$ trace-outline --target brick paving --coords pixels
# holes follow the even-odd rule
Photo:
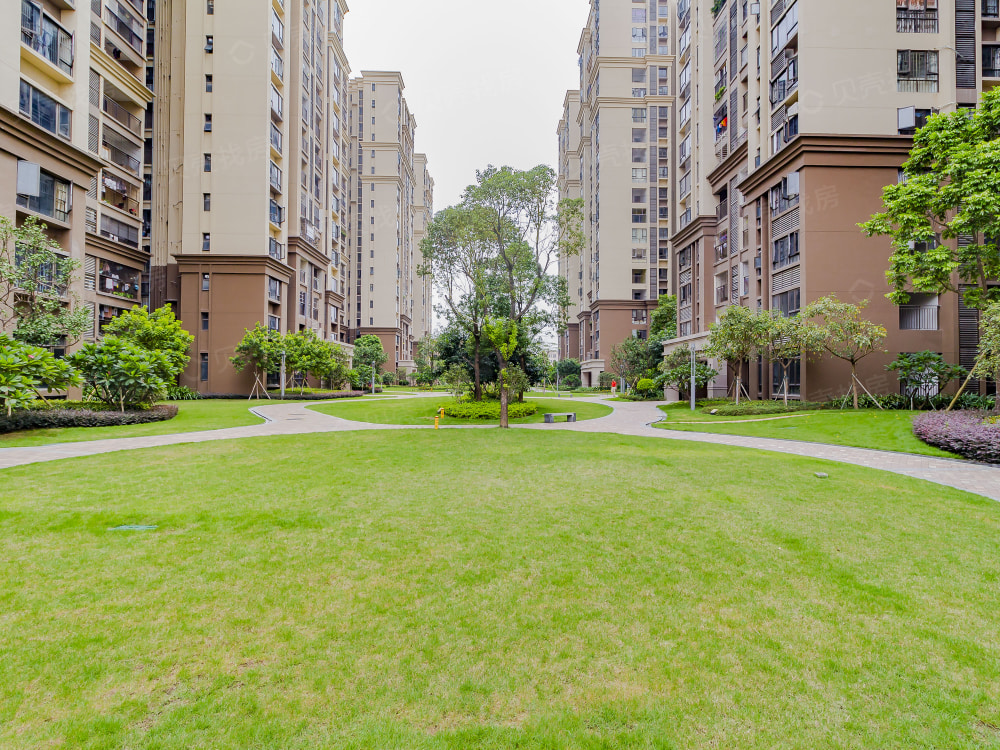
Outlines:
[[[587,398],[580,401],[606,404],[614,409],[613,414],[600,419],[571,423],[521,425],[516,429],[555,430],[589,433],[604,433],[702,443],[761,450],[827,460],[891,472],[959,489],[1000,501],[1000,468],[948,459],[788,440],[674,431],[652,427],[663,415],[654,402],[610,402],[603,399]],[[258,406],[252,410],[267,422],[259,425],[189,433],[0,449],[0,469],[68,458],[84,457],[120,451],[223,440],[304,434],[380,430],[425,430],[433,427],[384,425],[349,421],[315,412],[302,403],[280,404]],[[477,429],[451,426],[442,429]]]

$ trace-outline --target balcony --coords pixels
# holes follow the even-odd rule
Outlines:
[[[144,40],[140,34],[141,24],[127,20],[131,15],[118,3],[118,12],[113,11],[110,7],[105,7],[104,23],[123,39],[134,51],[143,56]]]
[[[899,330],[934,331],[939,330],[938,320],[939,316],[939,305],[928,306],[903,305],[899,307]]]
[[[141,163],[138,158],[127,153],[118,147],[104,140],[103,144],[104,152],[103,154],[104,158],[129,172],[137,177],[141,177]]]
[[[123,106],[118,102],[105,95],[103,101],[103,111],[114,120],[128,129],[129,131],[138,136],[142,136],[142,122],[139,118],[132,114]]]
[[[716,210],[716,215],[717,221],[721,221],[725,220],[728,216],[728,205],[726,202],[722,202],[717,205]]]
[[[994,45],[983,45],[982,50],[982,72],[983,78],[1000,78],[1000,46]]]
[[[26,46],[71,77],[73,73],[74,56],[73,45],[73,37],[47,15],[42,14],[37,7],[22,0],[21,27],[21,42]]]

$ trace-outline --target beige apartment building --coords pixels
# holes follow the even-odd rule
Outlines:
[[[578,347],[584,385],[596,384],[613,347],[631,336],[646,338],[650,313],[657,305],[659,296],[670,292],[671,177],[673,170],[674,64],[671,4],[665,1],[592,0],[590,16],[579,43],[580,69],[579,109],[573,122],[576,104],[564,107],[564,127],[579,127],[579,135],[560,134],[561,186],[569,196],[577,189],[569,172],[579,164],[579,189],[588,220],[585,224],[586,243],[580,258],[560,269],[576,294]],[[560,348],[566,355],[577,350],[565,343],[565,336]],[[576,144],[576,156],[569,155]],[[577,279],[570,278],[575,268]]]
[[[909,305],[897,308],[887,300],[886,271],[891,248],[884,238],[866,239],[856,226],[880,208],[882,187],[897,181],[915,131],[929,114],[974,106],[981,91],[1000,75],[999,13],[993,0],[902,0],[881,5],[848,0],[833,4],[781,0],[761,2],[682,0],[676,9],[678,43],[677,208],[672,238],[680,338],[666,348],[704,347],[711,324],[730,303],[793,314],[818,297],[834,294],[845,301],[870,303],[866,315],[888,328],[887,352],[865,359],[860,377],[872,391],[891,392],[899,386],[884,366],[902,352],[934,350],[950,361],[971,365],[977,342],[975,312],[964,308],[957,296],[914,295]],[[813,401],[842,395],[850,376],[846,364],[827,359],[792,368],[793,392]],[[768,399],[779,392],[778,375],[760,361],[746,371],[752,394]],[[710,389],[713,395],[725,394],[734,376],[724,371]]]
[[[429,314],[430,291],[417,272],[421,258],[419,243],[433,209],[432,198],[433,182],[428,172],[426,156],[414,152],[416,122],[403,95],[404,83],[399,72],[362,71],[360,77],[350,80],[351,132],[351,155],[353,171],[349,245],[353,261],[348,272],[348,316],[352,342],[361,335],[378,335],[389,358],[383,369],[414,370],[417,342],[429,332]]]
[[[414,212],[414,233],[413,237],[414,261],[411,265],[411,281],[414,306],[413,325],[416,339],[412,355],[415,360],[417,353],[416,347],[432,333],[434,318],[433,295],[433,280],[431,276],[420,275],[419,270],[423,260],[421,246],[429,225],[433,219],[433,199],[434,181],[427,167],[427,155],[417,153],[414,158],[415,177]]]
[[[144,4],[139,0],[96,0],[86,8],[64,0],[15,0],[7,3],[10,23],[3,25],[4,42],[0,48],[0,201],[0,213],[20,223],[31,215],[46,223],[49,235],[82,266],[79,280],[66,292],[80,300],[91,314],[91,328],[84,333],[84,340],[96,338],[103,324],[119,312],[145,300],[149,254],[140,246],[143,157],[142,112],[153,96],[143,82],[146,28]],[[19,24],[14,22],[14,9],[19,9]]]
[[[276,0],[265,3],[232,3],[185,0],[160,0],[156,3],[155,46],[151,77],[157,98],[150,116],[152,161],[149,210],[152,269],[157,288],[153,304],[172,303],[195,338],[192,361],[181,383],[207,393],[247,393],[253,385],[253,373],[236,373],[229,361],[244,332],[259,322],[279,332],[312,330],[325,340],[345,341],[345,206],[350,172],[345,162],[346,134],[343,121],[349,68],[343,50],[343,19],[348,7],[340,0]]]
[[[579,90],[570,90],[566,95],[563,105],[563,115],[557,130],[559,142],[558,189],[559,201],[581,199],[581,129],[578,122],[580,107]],[[558,334],[557,359],[580,359],[580,314],[583,309],[583,273],[582,254],[559,258],[558,272],[565,281],[570,303],[567,311],[566,330]]]

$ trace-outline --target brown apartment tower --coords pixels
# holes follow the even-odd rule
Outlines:
[[[870,300],[867,315],[888,328],[887,353],[866,359],[861,376],[870,389],[888,392],[898,387],[884,366],[900,352],[931,350],[968,366],[978,344],[974,314],[955,296],[914,295],[909,305],[897,308],[886,299],[889,244],[884,238],[866,239],[856,225],[880,209],[882,187],[897,181],[915,132],[929,114],[974,106],[981,92],[1000,80],[1000,14],[995,0],[898,0],[894,3],[714,0],[604,0],[595,6],[582,50],[608,45],[607,19],[631,12],[633,40],[657,38],[667,78],[656,91],[667,99],[655,109],[641,80],[655,71],[634,67],[636,115],[656,124],[658,168],[657,249],[670,258],[669,289],[678,295],[679,337],[666,348],[704,348],[710,327],[728,304],[793,313],[819,297],[834,294],[846,301]],[[642,147],[638,119],[633,134],[609,133],[603,119],[580,117],[581,180],[593,233],[606,260],[611,253],[621,266],[629,256],[621,231],[606,226],[629,215],[619,198],[607,196],[607,152]],[[827,359],[793,368],[795,394],[813,400],[834,397],[846,388],[846,365]],[[567,274],[582,274],[578,303],[581,341],[586,345],[596,333],[597,308],[587,294],[598,289],[599,267],[584,256],[582,269],[566,263]],[[581,57],[586,92],[581,100],[620,102],[622,85],[609,90],[608,77],[591,70],[604,67],[603,50],[596,59]],[[777,395],[776,374],[758,362],[747,371],[752,393],[764,398]],[[734,376],[719,362],[721,374],[709,388],[712,395],[725,394]],[[577,135],[565,129],[574,113],[568,103],[560,138],[571,151]],[[600,350],[613,343],[605,329]],[[587,360],[590,349],[580,346],[581,359]],[[576,168],[571,158],[565,158],[564,169]],[[630,31],[614,29],[615,41]]]
[[[870,301],[865,315],[887,327],[886,353],[865,359],[860,377],[873,392],[892,392],[899,387],[885,366],[901,352],[937,351],[950,361],[968,364],[977,344],[975,325],[960,330],[960,318],[969,316],[957,295],[913,295],[910,304],[898,308],[885,298],[889,289],[885,278],[891,247],[885,238],[865,238],[856,225],[881,208],[882,187],[896,182],[912,143],[912,135],[930,113],[975,106],[994,55],[998,18],[996,3],[982,0],[909,0],[876,4],[847,0],[833,4],[781,0],[759,3],[690,1],[678,5],[679,173],[677,223],[672,239],[679,304],[679,339],[667,347],[704,347],[710,326],[727,304],[792,313],[820,297],[831,294],[850,302]],[[826,358],[793,367],[791,391],[807,400],[825,400],[842,394],[850,377],[845,363]],[[751,394],[765,398],[777,396],[781,383],[775,368],[759,362],[748,367]],[[719,362],[722,373],[711,389],[715,395],[725,393],[734,376]]]

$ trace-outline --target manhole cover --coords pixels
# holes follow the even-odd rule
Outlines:
[[[111,528],[108,530],[115,531],[145,531],[156,530],[158,527],[154,525],[123,525]]]

